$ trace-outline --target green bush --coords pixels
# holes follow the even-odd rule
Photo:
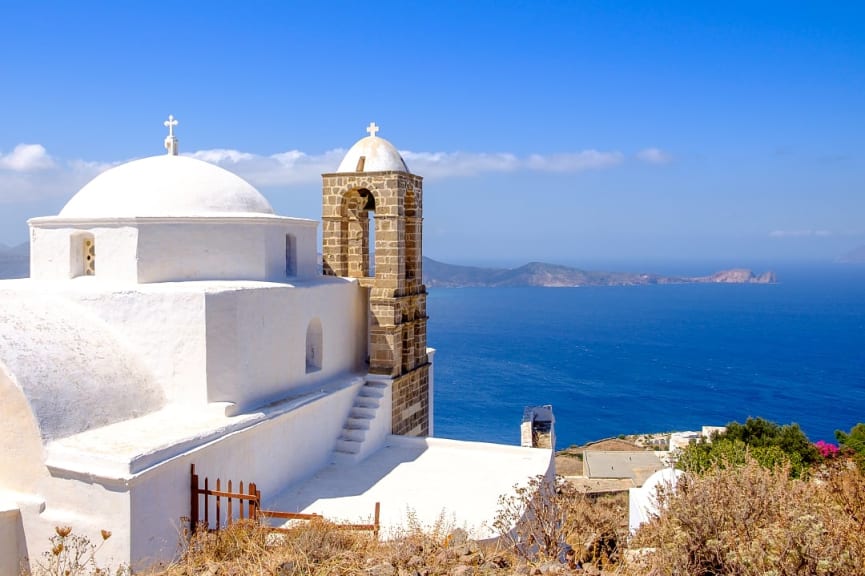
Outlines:
[[[789,466],[791,477],[799,477],[805,474],[813,464],[819,462],[821,457],[818,451],[797,424],[779,425],[761,418],[748,418],[744,424],[734,422],[728,423],[726,431],[713,436],[712,441],[693,444],[684,450],[679,460],[679,467],[683,470],[702,473],[713,467],[741,466],[746,462],[749,456],[764,467]]]
[[[841,448],[853,452],[855,460],[861,469],[865,472],[865,424],[859,423],[850,429],[850,433],[845,433],[838,429],[835,434]]]

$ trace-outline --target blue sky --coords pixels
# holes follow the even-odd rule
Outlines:
[[[518,263],[534,259],[575,264],[705,259],[740,262],[833,258],[865,242],[865,5],[860,2],[444,2],[6,2],[0,8],[0,243],[16,244],[27,240],[26,218],[57,213],[76,190],[98,172],[123,161],[161,153],[167,114],[177,116],[181,152],[219,163],[255,184],[281,214],[320,218],[320,173],[332,170],[371,120],[402,151],[411,170],[425,177],[425,254],[448,261]]]

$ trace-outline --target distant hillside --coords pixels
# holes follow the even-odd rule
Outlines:
[[[430,287],[493,287],[516,286],[568,287],[589,286],[624,286],[662,284],[705,283],[774,283],[776,279],[774,273],[770,272],[758,275],[747,269],[732,269],[701,277],[665,276],[656,274],[588,271],[566,266],[535,262],[511,269],[462,266],[447,264],[425,257],[423,261],[424,273],[424,283]]]
[[[495,287],[518,286],[567,287],[588,286],[618,286],[695,283],[772,283],[776,282],[774,273],[768,272],[758,276],[746,269],[725,270],[709,276],[701,277],[666,276],[655,274],[589,271],[558,265],[534,262],[512,269],[462,266],[448,264],[424,257],[423,262],[425,284],[430,287]],[[29,243],[13,247],[0,245],[0,279],[21,278],[29,276]]]
[[[0,244],[0,279],[21,278],[29,276],[29,243],[25,243],[14,247],[10,247]]]
[[[838,262],[845,263],[865,263],[865,244],[856,248],[845,254],[838,259]]]

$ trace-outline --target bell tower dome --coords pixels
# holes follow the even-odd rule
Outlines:
[[[406,435],[428,435],[430,430],[430,364],[427,351],[426,289],[422,282],[422,177],[411,174],[396,148],[388,141],[377,136],[378,127],[372,122],[367,129],[370,135],[358,141],[346,154],[335,173],[323,174],[323,271],[325,275],[357,278],[360,286],[368,292],[368,339],[369,373],[391,379],[393,396],[392,433]]]

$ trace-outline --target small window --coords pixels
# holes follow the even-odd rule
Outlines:
[[[308,325],[306,335],[306,372],[309,373],[321,370],[322,366],[323,344],[323,338],[321,321],[317,318],[313,318]]]
[[[294,236],[288,233],[285,237],[285,273],[286,277],[296,276],[296,266],[297,255],[296,252],[296,241]]]
[[[84,254],[85,275],[91,276],[95,275],[96,268],[95,251],[95,241],[91,234],[89,237],[85,238],[82,248],[83,248]]]
[[[92,233],[73,233],[70,238],[70,277],[87,276],[91,276],[95,275],[96,269],[96,260],[95,239]]]

